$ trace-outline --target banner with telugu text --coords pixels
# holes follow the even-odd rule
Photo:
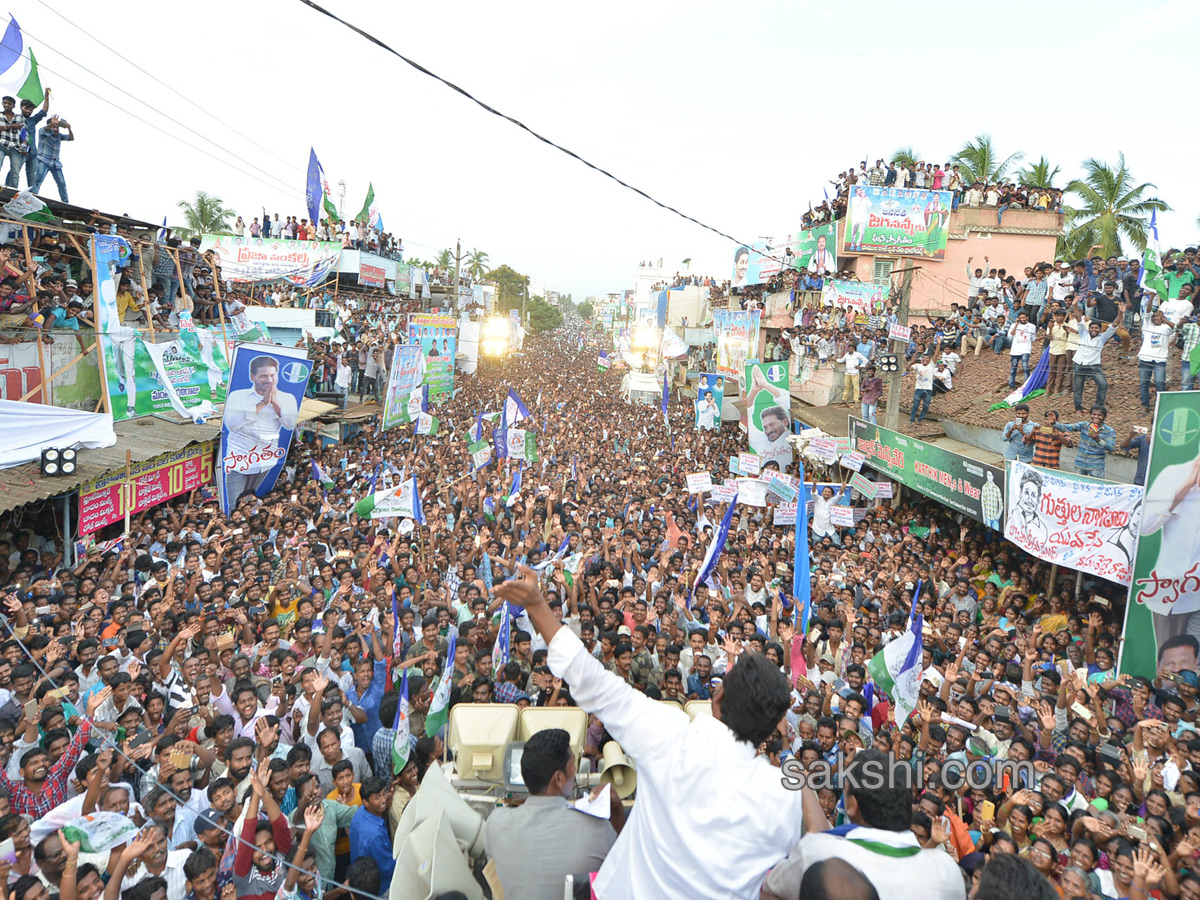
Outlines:
[[[257,282],[282,280],[298,286],[313,286],[321,283],[338,263],[342,249],[341,243],[332,241],[306,241],[205,234],[201,239],[200,252],[214,251],[220,266],[222,280],[237,282]]]
[[[823,306],[854,310],[865,315],[870,315],[882,307],[885,299],[885,287],[871,282],[826,280],[823,289],[822,300]]]
[[[1138,518],[1144,490],[1136,485],[1114,483],[1010,460],[1007,477],[1007,506],[1004,532],[1005,538],[1039,559],[1129,585]]]
[[[452,315],[430,314],[411,314],[408,323],[408,344],[420,345],[425,361],[425,374],[423,383],[429,386],[428,400],[435,403],[449,400],[453,390],[457,341],[457,319]]]
[[[760,310],[719,310],[713,310],[714,329],[716,333],[716,368],[719,373],[743,378],[746,361],[757,356],[757,350],[761,314]]]
[[[850,435],[852,448],[865,456],[864,464],[898,482],[967,515],[994,530],[1000,531],[1005,508],[1004,497],[1005,471],[995,467],[854,417],[850,417]]]
[[[119,470],[81,486],[79,491],[77,534],[87,535],[124,518],[127,504],[131,515],[135,515],[213,481],[214,441],[208,441],[201,444],[158,456],[132,466],[127,484],[125,471]]]
[[[945,259],[948,227],[952,205],[952,192],[875,186],[856,185],[851,189],[844,221],[842,253],[856,255],[862,252],[941,259]]]

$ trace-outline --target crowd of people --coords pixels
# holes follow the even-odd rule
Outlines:
[[[597,765],[604,742],[615,737],[639,763],[639,789],[630,811],[615,805],[607,824],[582,824],[562,799],[573,794],[575,758],[549,733],[528,755],[529,814],[562,816],[562,853],[517,838],[541,819],[496,818],[488,847],[511,897],[561,897],[564,874],[599,870],[598,896],[756,896],[803,897],[805,883],[840,876],[825,860],[848,861],[867,896],[898,897],[915,885],[943,896],[1010,896],[1018,883],[1033,897],[1193,897],[1200,882],[1189,870],[1200,849],[1200,745],[1191,729],[1197,703],[1197,641],[1185,635],[1165,650],[1157,680],[1118,678],[1114,666],[1126,592],[1102,581],[1051,570],[980,524],[914,494],[863,506],[853,527],[834,525],[828,509],[848,493],[820,492],[809,529],[812,621],[801,635],[791,585],[796,533],[765,508],[738,505],[712,578],[692,588],[725,506],[685,492],[686,473],[722,473],[746,442],[734,425],[698,433],[690,403],[672,402],[667,430],[658,409],[624,404],[577,318],[566,325],[527,343],[525,355],[459,379],[437,435],[414,436],[409,425],[325,445],[315,435],[294,444],[284,477],[266,497],[244,496],[228,516],[199,490],[132,518],[129,537],[68,564],[49,507],[0,519],[0,570],[9,640],[0,647],[0,839],[12,838],[17,862],[4,862],[12,900],[53,896],[119,900],[253,897],[386,896],[394,862],[389,835],[429,768],[445,756],[445,734],[424,735],[435,683],[451,666],[454,703],[578,704],[591,714],[584,754]],[[541,458],[512,497],[513,467],[492,463],[474,475],[465,433],[481,413],[498,410],[510,388],[527,400]],[[914,599],[926,622],[920,709],[904,722],[865,664],[903,631]],[[839,758],[866,760],[893,753],[920,782],[876,795],[847,783],[791,791],[785,779]],[[380,464],[415,474],[428,523],[412,532],[353,512]],[[58,828],[95,810],[128,814],[142,830],[128,844],[91,854]],[[1031,762],[1034,772],[968,789],[940,776],[954,761]],[[408,668],[412,753],[398,774],[392,763],[398,673]],[[370,307],[348,310],[346,339],[392,341],[369,323]],[[717,717],[697,725],[663,702],[713,700]],[[508,661],[493,658],[503,599],[514,605]],[[399,646],[393,646],[392,589],[400,609]],[[312,477],[312,459],[335,482],[328,489]],[[555,552],[566,537],[573,564]]]

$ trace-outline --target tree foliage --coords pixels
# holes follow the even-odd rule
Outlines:
[[[466,256],[467,271],[474,280],[478,280],[488,271],[489,254],[474,247]]]
[[[1030,166],[1023,167],[1016,175],[1018,183],[1039,188],[1056,188],[1054,181],[1061,171],[1060,167],[1056,165],[1052,166],[1045,156],[1041,156],[1037,162]]]
[[[898,166],[902,164],[913,167],[921,158],[917,151],[910,146],[899,148],[892,153],[890,162]]]
[[[1023,158],[1024,154],[1019,151],[1001,160],[989,134],[980,134],[963,146],[953,157],[953,163],[960,166],[964,181],[967,185],[977,182],[997,183],[1007,175],[1012,166]]]
[[[589,302],[585,301],[577,306],[576,311],[580,317],[586,320],[592,319],[593,311],[593,305]]]
[[[198,190],[192,201],[180,200],[177,205],[184,213],[186,225],[173,230],[183,237],[206,233],[215,234],[231,233],[230,219],[235,213],[223,205],[223,201],[217,196]]]
[[[1147,245],[1150,216],[1153,210],[1163,211],[1171,209],[1165,202],[1150,194],[1157,186],[1150,182],[1137,183],[1121,152],[1116,167],[1090,157],[1083,163],[1084,178],[1071,181],[1067,188],[1068,194],[1078,197],[1079,203],[1065,205],[1067,234],[1065,240],[1065,250],[1072,256],[1082,256],[1093,246],[1099,245],[1102,257],[1122,251],[1122,240],[1142,252]]]
[[[502,311],[519,308],[529,283],[529,277],[514,270],[505,263],[489,271],[484,276],[485,280],[494,283],[497,288],[497,306]]]
[[[543,298],[535,296],[528,301],[528,330],[533,334],[539,334],[559,327],[563,321],[563,316],[559,309],[546,302]]]

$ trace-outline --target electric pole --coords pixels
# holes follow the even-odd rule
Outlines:
[[[884,426],[893,431],[897,429],[899,419],[901,386],[907,340],[899,353],[900,370],[892,374],[889,381],[887,404]],[[899,307],[897,311],[897,325],[907,326],[913,273],[923,267],[911,266],[901,271],[904,276],[902,283]],[[893,341],[889,338],[888,344],[889,352],[893,347]]]
[[[458,309],[459,305],[460,274],[461,252],[461,239],[456,239],[455,266],[454,295],[453,304],[453,308]]]

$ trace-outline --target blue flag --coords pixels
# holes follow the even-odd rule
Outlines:
[[[494,579],[490,557],[486,549],[484,549],[479,570],[481,577],[488,592],[490,593],[493,587],[493,579]]]
[[[505,421],[507,425],[515,425],[523,419],[530,416],[529,410],[516,393],[514,389],[510,388],[504,405]]]
[[[166,240],[167,224],[167,216],[164,215],[162,226],[158,234],[157,239],[160,243]]]
[[[508,602],[504,601],[501,607],[501,614],[499,626],[492,653],[492,659],[493,671],[495,672],[508,663],[510,658],[510,610]]]
[[[507,423],[505,415],[507,408],[507,402],[502,408],[499,427],[494,427],[492,433],[494,456],[499,460],[508,457],[507,444]]]
[[[799,617],[799,634],[806,635],[811,620],[811,582],[807,508],[809,496],[809,489],[806,481],[802,462],[799,467],[798,478],[804,490],[797,496],[797,505],[795,523],[795,553],[793,567],[793,596],[796,601],[793,618]]]
[[[717,531],[706,552],[703,563],[689,594],[687,603],[690,609],[691,598],[698,586],[706,581],[714,570],[725,545],[731,524],[731,519],[737,504],[737,495],[735,494],[724,515]]]
[[[664,377],[662,395],[662,412],[665,425],[669,426],[668,408],[669,392],[669,383],[667,374],[664,372]]]
[[[523,462],[519,464],[514,473],[512,485],[506,505],[508,507],[513,506],[516,501],[517,497],[522,485]]]
[[[310,158],[308,166],[306,184],[306,204],[310,221],[315,223],[319,221],[320,204],[323,197],[323,191],[321,181],[322,168],[315,154],[315,149],[310,147]]]

